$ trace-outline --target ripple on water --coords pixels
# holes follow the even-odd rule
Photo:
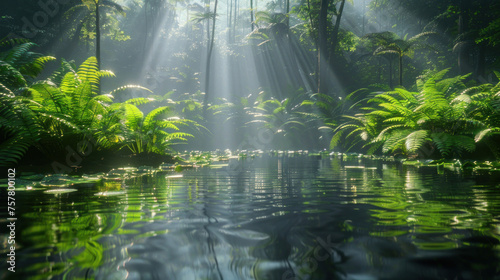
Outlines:
[[[73,186],[74,192],[46,194],[41,190],[15,193],[23,225],[20,230],[19,267],[23,267],[15,279],[72,279],[190,279],[372,279],[495,279],[500,264],[500,193],[498,184],[486,178],[449,173],[439,174],[432,168],[415,168],[363,159],[341,162],[337,159],[301,158],[279,158],[247,160],[241,170],[226,167],[186,170],[179,174],[157,173],[110,182],[104,181],[94,186]]]

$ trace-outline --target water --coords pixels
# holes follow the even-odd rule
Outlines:
[[[160,172],[131,179],[73,186],[76,191],[64,193],[48,193],[43,190],[20,191],[16,193],[18,222],[16,241],[16,274],[8,272],[5,263],[1,266],[0,279],[289,279],[500,279],[500,184],[496,175],[466,175],[433,167],[402,166],[401,164],[363,159],[343,162],[336,158],[298,157],[268,157],[230,162],[229,166],[223,165],[183,171],[182,173]],[[2,206],[2,228],[6,222],[6,208]]]

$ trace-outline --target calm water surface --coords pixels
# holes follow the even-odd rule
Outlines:
[[[229,279],[500,279],[500,190],[499,175],[465,175],[447,170],[438,171],[435,167],[414,167],[393,163],[363,159],[343,162],[336,158],[292,157],[267,157],[230,162],[229,166],[219,165],[176,173],[161,172],[129,179],[71,187],[78,191],[53,195],[42,190],[20,191],[16,193],[18,224],[17,231],[16,274],[7,272],[5,262],[1,266],[0,279]],[[2,202],[2,226],[6,225],[6,209]],[[3,249],[6,245],[6,234],[2,234]],[[5,198],[5,187],[0,192]]]

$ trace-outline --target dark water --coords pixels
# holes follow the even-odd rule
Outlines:
[[[251,279],[494,279],[500,279],[500,184],[494,175],[465,175],[449,170],[439,171],[434,167],[420,168],[365,159],[342,162],[337,159],[322,159],[311,157],[289,158],[274,157],[231,162],[230,166],[218,166],[184,171],[181,178],[173,173],[164,172],[120,181],[111,181],[95,185],[75,186],[76,192],[49,195],[42,190],[18,191],[16,195],[18,215],[16,265],[16,274],[8,272],[4,262],[1,266],[1,279]],[[2,228],[6,227],[6,211],[2,202]],[[4,249],[7,235],[3,235]]]

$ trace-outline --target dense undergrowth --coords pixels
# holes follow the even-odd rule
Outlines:
[[[52,163],[53,171],[70,172],[82,166],[82,158],[88,158],[85,164],[94,164],[107,158],[118,158],[107,161],[109,166],[119,162],[139,165],[145,162],[160,162],[172,160],[168,155],[174,153],[171,145],[187,141],[197,135],[198,145],[204,138],[211,137],[208,131],[221,126],[231,126],[238,143],[251,143],[253,138],[264,130],[269,134],[268,141],[259,146],[239,145],[236,149],[305,149],[320,150],[327,148],[335,151],[393,155],[411,159],[477,159],[494,160],[500,158],[499,142],[500,122],[500,84],[466,85],[466,76],[446,78],[447,70],[427,74],[419,78],[411,90],[401,87],[390,90],[382,86],[357,90],[344,99],[324,94],[315,94],[298,89],[283,100],[276,99],[270,92],[265,91],[231,99],[219,99],[210,104],[204,113],[203,93],[179,94],[172,91],[162,96],[156,95],[148,89],[137,85],[127,85],[108,92],[102,92],[100,79],[115,76],[112,72],[99,69],[96,58],[91,57],[78,67],[71,62],[61,60],[59,69],[44,79],[38,79],[45,65],[56,58],[32,52],[33,43],[4,41],[2,45],[13,44],[12,48],[0,55],[0,161],[2,165],[36,162],[43,164]],[[121,102],[113,100],[119,95]]]
[[[146,88],[135,85],[127,85],[108,92],[102,92],[100,82],[102,78],[115,76],[111,71],[99,70],[96,58],[91,57],[78,67],[62,59],[61,67],[44,80],[36,80],[45,63],[56,59],[29,51],[33,43],[23,43],[0,55],[0,99],[3,106],[0,110],[0,125],[1,133],[0,160],[3,165],[14,165],[28,153],[42,159],[41,162],[58,162],[55,167],[68,169],[80,164],[82,156],[98,156],[111,152],[115,152],[123,156],[132,155],[141,155],[146,158],[157,155],[166,155],[171,145],[179,141],[184,141],[192,135],[179,129],[189,126],[197,126],[194,122],[176,117],[168,106],[151,107],[144,111],[138,108],[153,101],[153,98],[132,98],[122,102],[113,102],[114,97],[126,91],[137,90],[151,92]]]

